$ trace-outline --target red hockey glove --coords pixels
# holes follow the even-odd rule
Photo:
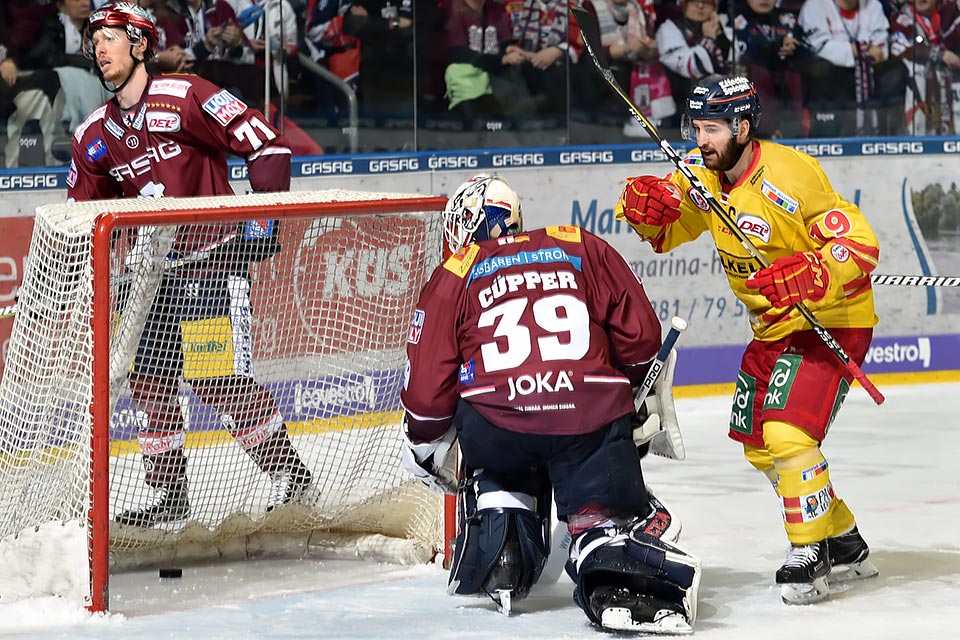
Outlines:
[[[682,200],[682,195],[679,187],[667,180],[653,176],[640,176],[627,179],[627,183],[623,190],[621,197],[624,203],[624,215],[630,223],[660,226],[669,224],[677,220],[681,214],[679,207]]]
[[[807,300],[818,301],[824,297],[829,286],[829,272],[819,253],[815,251],[799,252],[793,256],[778,258],[773,264],[754,273],[745,283],[748,288],[756,289],[776,307],[787,307]]]

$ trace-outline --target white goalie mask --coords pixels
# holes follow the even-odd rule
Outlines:
[[[504,178],[498,176],[478,175],[464,182],[449,200],[443,213],[444,227],[444,259],[467,244],[509,235],[515,235],[523,231],[522,213],[519,197]]]

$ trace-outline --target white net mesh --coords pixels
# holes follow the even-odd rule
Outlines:
[[[441,501],[407,476],[399,466],[399,402],[407,327],[420,289],[439,260],[441,229],[439,210],[330,215],[329,206],[352,201],[393,200],[399,210],[414,195],[327,191],[229,197],[75,203],[40,207],[0,390],[0,541],[16,540],[22,532],[51,522],[86,522],[91,468],[91,404],[95,385],[110,385],[110,552],[114,568],[161,562],[324,550],[403,561],[425,560],[442,541]],[[102,213],[113,212],[121,222],[111,235],[110,309],[95,309],[111,317],[110,380],[93,380],[91,237]],[[123,212],[159,210],[191,212],[157,228],[129,227]],[[224,207],[249,207],[228,220],[195,224],[207,212]]]

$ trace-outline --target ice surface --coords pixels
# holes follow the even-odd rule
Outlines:
[[[956,471],[960,454],[960,383],[881,387],[888,401],[878,408],[860,388],[853,388],[823,448],[836,490],[854,511],[881,575],[812,607],[783,606],[772,580],[786,547],[778,503],[768,482],[743,460],[739,446],[725,437],[730,400],[723,396],[678,401],[688,457],[684,462],[648,458],[644,471],[648,481],[684,522],[682,544],[702,559],[704,569],[694,639],[731,639],[952,639],[960,637],[960,476]],[[572,584],[566,580],[539,588],[525,600],[515,603],[513,617],[501,616],[489,600],[445,596],[446,575],[437,566],[402,567],[345,561],[267,561],[185,569],[182,579],[159,579],[156,571],[116,574],[111,579],[111,614],[95,617],[53,598],[0,605],[0,633],[3,637],[152,639],[157,638],[278,638],[545,639],[626,637],[595,631],[571,601]]]

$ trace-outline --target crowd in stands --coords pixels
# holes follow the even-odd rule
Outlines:
[[[138,0],[154,14],[162,36],[160,54],[149,64],[154,73],[196,73],[226,88],[251,105],[268,112],[302,155],[343,150],[323,137],[326,130],[337,136],[355,123],[367,135],[360,151],[524,145],[530,139],[541,145],[621,142],[645,135],[592,66],[565,0]],[[583,5],[597,16],[602,43],[616,78],[637,107],[669,136],[678,131],[679,110],[693,82],[714,72],[748,74],[757,85],[764,108],[759,134],[782,138],[888,135],[949,135],[960,127],[960,0],[583,0]],[[89,14],[107,0],[6,0],[0,7],[0,123],[6,122],[2,167],[61,165],[68,160],[70,135],[88,114],[112,95],[101,83],[92,60],[83,55],[83,24]],[[354,98],[360,119],[346,122]]]

